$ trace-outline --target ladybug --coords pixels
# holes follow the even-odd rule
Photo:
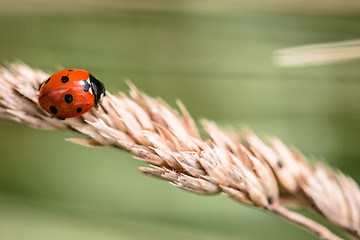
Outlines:
[[[93,76],[84,70],[74,69],[65,69],[54,74],[41,84],[39,88],[39,93],[38,102],[43,109],[49,113],[62,120],[66,118],[70,118],[79,116],[89,111],[95,104],[96,109],[100,101],[105,94],[105,89],[103,84]]]

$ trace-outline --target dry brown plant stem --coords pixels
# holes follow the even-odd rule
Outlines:
[[[20,63],[14,63],[5,68],[0,69],[0,118],[13,120],[35,128],[53,130],[59,129],[75,131],[89,137],[83,138],[67,139],[71,142],[87,146],[104,146],[109,145],[126,150],[137,158],[150,164],[150,167],[143,167],[139,169],[142,173],[168,181],[175,186],[193,193],[210,195],[222,193],[243,204],[267,210],[314,233],[323,239],[334,240],[340,239],[322,225],[286,208],[285,204],[310,207],[336,225],[360,239],[360,191],[356,182],[349,177],[323,164],[315,163],[311,166],[304,156],[297,151],[287,147],[276,137],[267,137],[267,144],[247,129],[242,136],[234,132],[223,132],[215,123],[203,120],[202,125],[209,136],[208,140],[201,137],[195,124],[183,105],[178,101],[179,113],[170,107],[160,99],[154,99],[141,92],[131,85],[129,95],[119,92],[116,96],[108,92],[98,110],[94,109],[80,117],[62,121],[51,116],[39,107],[37,100],[39,85],[50,75]]]
[[[320,238],[323,239],[337,239],[339,240],[342,239],[336,236],[332,233],[325,227],[312,220],[301,215],[288,210],[288,209],[280,205],[276,204],[272,205],[271,204],[268,208],[271,212],[284,218],[306,229],[307,229],[312,232]]]

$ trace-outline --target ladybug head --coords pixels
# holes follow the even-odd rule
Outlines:
[[[101,102],[102,98],[105,94],[106,91],[104,86],[103,83],[102,83],[93,76],[90,74],[89,73],[90,78],[90,82],[91,88],[94,98],[95,106],[98,107],[98,103]]]

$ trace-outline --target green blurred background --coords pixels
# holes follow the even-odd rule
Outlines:
[[[175,99],[181,99],[195,119],[206,118],[213,119],[223,126],[238,129],[246,125],[257,132],[277,135],[289,145],[294,145],[309,156],[323,157],[359,182],[360,136],[360,84],[359,59],[329,66],[302,68],[277,68],[272,62],[272,53],[278,49],[307,44],[360,38],[360,6],[351,1],[313,1],[303,1],[296,3],[280,0],[256,2],[249,0],[204,1],[200,0],[173,1],[57,0],[0,0],[0,58],[3,62],[19,60],[52,73],[62,67],[85,68],[102,80],[110,91],[127,90],[123,79],[129,79],[148,94],[161,97],[174,106]],[[65,239],[70,240],[95,239],[281,239],[317,239],[310,234],[284,221],[260,211],[241,206],[223,196],[207,197],[186,193],[168,184],[137,173],[137,167],[146,165],[113,148],[86,148],[66,142],[63,138],[80,136],[71,132],[41,131],[8,121],[0,121],[0,239],[9,240]]]

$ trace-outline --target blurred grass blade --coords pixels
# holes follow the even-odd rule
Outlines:
[[[349,60],[356,59],[360,58],[360,40],[351,40],[345,41],[326,43],[308,45],[285,49],[279,50],[275,52],[274,57],[274,61],[277,66],[284,67],[300,67],[331,64]]]

